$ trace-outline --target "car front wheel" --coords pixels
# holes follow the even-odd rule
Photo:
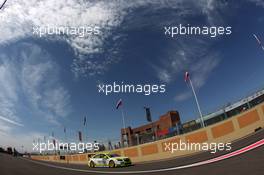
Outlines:
[[[109,167],[112,168],[116,167],[115,166],[115,163],[112,159],[109,163]]]

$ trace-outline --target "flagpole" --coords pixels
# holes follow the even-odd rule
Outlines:
[[[45,144],[46,144],[46,137],[45,134],[43,139]],[[47,150],[45,150],[46,152],[47,154]]]
[[[202,113],[200,107],[197,97],[196,92],[195,92],[190,76],[189,79],[190,83],[194,96],[197,106],[200,116],[201,122],[202,127],[205,127]]]
[[[64,138],[66,144],[67,142],[66,129],[66,127],[64,127],[64,128]]]
[[[6,0],[1,4],[0,9],[2,9],[7,1],[8,0]]]
[[[85,119],[85,124],[86,134],[86,138],[88,144],[88,130],[87,121],[87,117],[85,117],[86,121]]]
[[[85,124],[82,128],[82,135],[83,139],[82,137],[82,142],[85,142],[85,134],[86,136],[85,131]]]
[[[54,153],[56,156],[57,151],[56,153],[56,141],[54,132],[52,131],[51,135],[52,133],[52,140],[54,147]]]
[[[64,125],[64,129],[65,143],[67,144],[66,153],[68,156],[68,152],[69,144],[67,142],[67,136],[66,131],[67,131],[65,126]],[[67,163],[69,163],[68,157],[66,156]],[[66,147],[62,148],[65,149],[65,148]]]
[[[64,127],[64,135],[65,143],[67,144],[67,148],[66,153],[68,153],[68,146],[67,135],[66,131],[67,133],[66,127]]]
[[[122,119],[123,123],[123,127],[125,130],[126,126],[125,123],[125,119],[123,107],[121,107]]]
[[[126,134],[126,130],[125,119],[124,113],[123,106],[121,106],[121,110],[122,116],[123,126],[125,134]],[[128,140],[127,141],[127,147],[128,145]],[[125,138],[127,139],[129,138]]]

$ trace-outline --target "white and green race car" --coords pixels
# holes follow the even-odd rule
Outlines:
[[[88,162],[88,166],[92,168],[95,167],[111,167],[109,168],[120,167],[128,166],[132,165],[130,158],[126,157],[121,157],[121,156],[117,154],[105,153],[98,153],[100,154],[96,154],[92,157],[90,159]]]

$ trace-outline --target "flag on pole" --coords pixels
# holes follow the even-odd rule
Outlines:
[[[122,104],[122,99],[119,99],[119,100],[116,105],[116,109],[118,109]]]
[[[184,78],[185,82],[189,81],[190,76],[189,73],[190,72],[185,72],[185,74]]]
[[[86,124],[86,117],[84,117],[84,127]]]
[[[258,43],[262,49],[263,50],[264,50],[264,46],[262,44],[260,39],[254,34],[253,35]]]
[[[66,133],[66,127],[64,127],[64,133]]]
[[[151,113],[150,112],[150,108],[146,107],[143,108],[146,110],[146,117],[147,121],[152,122]]]
[[[82,135],[81,131],[78,132],[79,140],[81,143],[82,141]]]
[[[204,122],[202,113],[200,107],[197,97],[197,96],[192,83],[189,72],[186,71],[185,74],[184,78],[186,83],[188,81],[189,82],[194,96],[197,106],[200,116],[201,120],[201,124],[203,128],[204,126]]]

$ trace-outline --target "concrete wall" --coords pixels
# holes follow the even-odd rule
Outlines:
[[[155,160],[175,158],[192,154],[196,153],[198,151],[177,151],[173,153],[164,148],[170,143],[177,143],[181,142],[190,143],[201,143],[205,142],[210,143],[224,143],[231,142],[244,137],[256,131],[254,130],[260,127],[264,128],[264,103],[262,103],[257,106],[238,115],[210,126],[185,134],[157,141],[136,146],[112,151],[112,152],[126,156],[130,157],[133,162],[155,161]],[[32,159],[47,161],[50,161],[66,163],[71,163],[86,164],[88,160],[88,154],[79,154],[75,155],[67,155],[65,160],[60,160],[58,156],[32,156]]]

